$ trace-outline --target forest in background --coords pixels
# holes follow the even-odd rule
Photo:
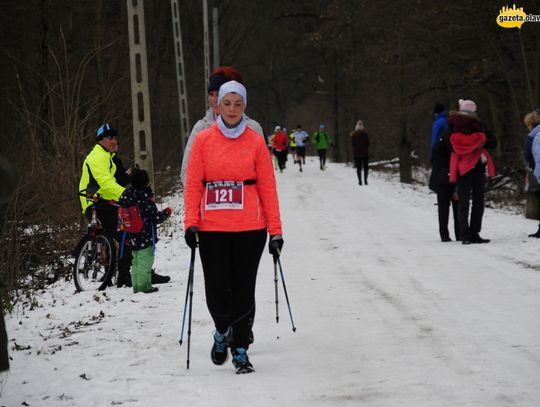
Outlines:
[[[524,172],[521,151],[526,130],[522,122],[523,115],[540,104],[540,23],[525,23],[521,29],[502,29],[495,20],[503,4],[487,0],[438,3],[427,1],[308,0],[288,1],[208,0],[209,8],[218,7],[220,19],[220,65],[233,65],[242,71],[248,90],[248,115],[260,122],[267,134],[278,124],[291,128],[300,124],[311,133],[323,122],[336,143],[330,157],[339,162],[351,161],[349,134],[358,119],[363,119],[372,141],[371,160],[400,159],[401,181],[413,182],[411,166],[429,166],[428,153],[434,102],[440,101],[455,109],[459,97],[475,100],[481,117],[500,141],[494,155],[499,175],[499,195],[515,200],[521,198]],[[107,121],[120,131],[120,154],[126,166],[133,164],[133,147],[127,9],[125,0],[7,0],[0,3],[0,81],[1,155],[10,159],[20,174],[19,186],[11,202],[0,207],[1,238],[0,253],[1,280],[12,301],[22,295],[15,290],[29,275],[41,284],[70,272],[64,260],[85,228],[76,197],[82,161],[94,143],[96,127]],[[182,154],[170,1],[146,1],[145,12],[154,157],[157,193],[164,194],[177,183]],[[180,1],[186,81],[191,126],[204,114],[206,93],[202,33],[202,5],[199,0]],[[527,13],[540,14],[540,0],[519,4]]]

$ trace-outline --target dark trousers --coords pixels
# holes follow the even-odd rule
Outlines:
[[[320,162],[320,167],[322,170],[326,163],[326,149],[317,149],[318,153]]]
[[[267,238],[267,233],[266,229],[252,231],[240,232],[199,232],[199,250],[204,273],[206,300],[208,308],[218,332],[225,333],[230,326],[232,326],[233,336],[231,347],[249,348],[249,333],[253,324],[255,311],[255,289],[257,273],[260,260]]]
[[[362,169],[364,172],[364,181],[367,185],[368,174],[369,162],[369,158],[367,157],[354,157],[355,165],[357,169],[357,173],[358,179],[359,184],[362,185]]]
[[[459,217],[459,227],[462,240],[470,240],[478,235],[481,230],[484,207],[485,171],[482,165],[481,168],[474,168],[459,178],[457,183],[459,201],[458,205]],[[471,215],[469,224],[469,208],[472,199]]]
[[[9,369],[8,343],[7,331],[6,333],[4,318],[4,312],[2,303],[2,299],[0,297],[0,373]]]
[[[539,191],[535,191],[534,194],[536,195],[539,205],[540,203],[540,189]],[[537,233],[540,232],[540,225],[539,223],[539,228]]]
[[[103,226],[103,229],[116,239],[119,248],[122,241],[122,232],[117,232],[118,224],[118,211],[117,207],[104,203],[98,203],[96,210],[97,217]],[[122,258],[118,258],[118,277],[120,281],[131,281],[130,271],[132,260],[132,256],[131,247],[127,244],[125,244],[123,250],[123,254]],[[91,215],[91,208],[88,208],[86,212],[86,216],[90,221]]]
[[[283,170],[284,169],[286,165],[285,164],[287,159],[288,151],[286,150],[282,150],[284,151],[274,151],[274,153],[276,157],[278,162],[278,166],[280,170]]]
[[[449,208],[452,207],[455,237],[457,241],[461,238],[459,230],[459,224],[458,201],[452,199],[455,186],[453,185],[442,185],[438,188],[437,197],[439,229],[441,239],[448,238],[450,237],[448,228],[449,214]]]

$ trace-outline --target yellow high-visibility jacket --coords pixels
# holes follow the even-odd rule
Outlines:
[[[113,160],[115,154],[108,151],[99,144],[96,144],[92,151],[88,154],[83,163],[82,168],[82,173],[79,185],[79,191],[94,196],[98,194],[105,200],[113,200],[118,201],[125,189],[125,188],[118,184],[114,176],[116,172],[117,168]],[[84,196],[80,196],[80,200],[83,214],[86,212],[87,208],[91,206],[92,202],[87,200]]]

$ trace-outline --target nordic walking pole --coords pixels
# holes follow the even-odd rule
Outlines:
[[[192,249],[191,258],[188,275],[188,280],[186,288],[185,304],[184,307],[182,324],[181,329],[181,335],[179,341],[179,342],[180,347],[183,343],[183,337],[185,321],[186,314],[188,303],[189,293],[192,282],[194,266],[195,258],[195,249]]]
[[[189,289],[189,305],[188,328],[188,333],[187,356],[187,368],[189,371],[190,357],[190,347],[192,319],[192,310],[193,288],[194,272],[195,254],[196,248],[193,248],[191,254],[190,273],[191,279],[191,283]]]
[[[296,330],[296,326],[295,326],[292,314],[288,296],[286,286],[285,284],[283,272],[279,256],[275,256],[277,257],[277,262],[279,266],[281,278],[285,295],[286,300],[287,304],[293,332],[297,331]]]
[[[276,315],[276,323],[279,323],[279,319],[278,300],[278,283],[277,266],[277,262],[278,256],[274,256],[273,258],[274,262],[274,275],[275,291],[275,295]]]

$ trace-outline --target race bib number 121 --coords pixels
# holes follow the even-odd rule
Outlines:
[[[215,181],[206,183],[206,195],[205,210],[232,209],[243,209],[244,207],[243,199],[244,191],[244,187],[243,182],[231,181]]]

